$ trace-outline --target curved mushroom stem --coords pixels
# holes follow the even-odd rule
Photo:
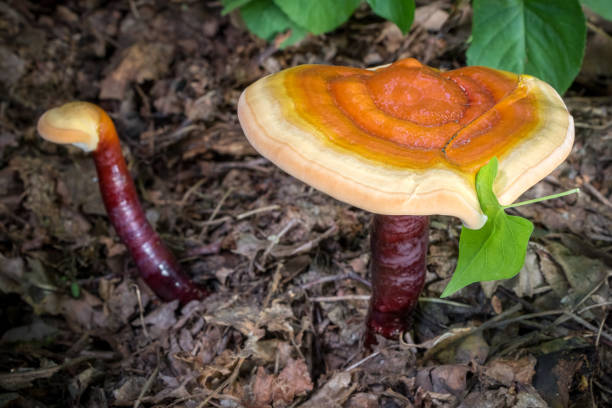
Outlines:
[[[116,131],[113,122],[105,111],[96,105],[87,102],[77,101],[68,103],[48,111],[39,118],[37,129],[42,137],[54,143],[72,144],[88,152],[92,152],[97,171],[100,190],[110,221],[135,261],[141,277],[163,301],[178,299],[184,304],[191,300],[205,298],[209,293],[195,284],[181,271],[177,261],[147,221],[137,196],[133,181],[125,163]]]
[[[377,343],[375,335],[379,334],[388,338],[396,338],[412,325],[411,314],[417,304],[419,296],[424,286],[426,267],[426,258],[428,246],[429,216],[396,216],[374,215],[371,234],[371,246],[372,258],[370,264],[370,269],[372,285],[372,293],[366,325],[365,346],[370,347]]]
[[[98,130],[100,138],[96,149],[93,154],[99,180],[100,191],[110,220],[121,240],[126,245],[136,264],[142,278],[153,291],[163,300],[170,300],[179,299],[183,304],[195,299],[201,299],[207,296],[208,292],[195,284],[182,272],[176,259],[147,221],[137,196],[134,184],[126,165],[114,125],[108,115],[102,114]]]

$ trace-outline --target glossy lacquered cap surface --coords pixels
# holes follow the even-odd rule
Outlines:
[[[238,115],[247,138],[258,151],[288,173],[339,200],[375,213],[390,215],[425,215],[440,214],[458,216],[470,228],[480,228],[486,220],[479,206],[474,185],[476,172],[495,155],[499,161],[499,172],[493,189],[502,205],[509,204],[560,164],[570,152],[574,133],[573,121],[560,97],[552,87],[537,78],[480,67],[470,67],[444,72],[422,65],[414,59],[406,59],[375,70],[316,65],[298,66],[261,79],[247,88],[239,99]]]
[[[77,101],[67,103],[61,106],[46,111],[40,118],[37,125],[37,129],[40,135],[45,139],[52,142],[60,144],[72,144],[88,152],[96,150],[99,140],[99,127],[102,120],[106,117],[106,113],[96,105],[88,102]]]

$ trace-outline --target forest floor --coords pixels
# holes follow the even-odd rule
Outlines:
[[[536,223],[523,272],[516,278],[494,284],[472,285],[446,300],[438,299],[456,264],[460,221],[447,217],[432,217],[427,282],[412,330],[400,341],[383,341],[371,352],[361,345],[368,295],[368,237],[370,216],[310,188],[279,170],[249,147],[238,123],[235,106],[243,89],[261,76],[303,63],[324,63],[360,67],[380,65],[408,56],[444,70],[462,67],[470,29],[470,7],[441,0],[419,8],[413,28],[406,36],[362,7],[342,28],[281,51],[247,33],[235,15],[221,16],[220,1],[6,1],[0,4],[0,407],[106,407],[110,406],[181,407],[557,407],[612,406],[612,331],[609,290],[612,266],[612,89],[610,23],[592,21],[584,70],[564,98],[576,122],[576,143],[567,161],[523,197],[531,198],[579,187],[582,194],[512,210]],[[44,142],[35,131],[36,120],[46,110],[72,100],[88,100],[102,105],[115,121],[148,218],[179,257],[186,271],[197,281],[215,290],[210,298],[181,307],[175,302],[163,303],[139,280],[132,262],[104,215],[92,159],[77,149]]]

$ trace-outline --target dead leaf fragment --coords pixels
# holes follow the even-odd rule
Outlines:
[[[22,326],[11,328],[4,333],[0,339],[0,343],[28,342],[29,341],[42,341],[46,339],[52,338],[58,334],[59,334],[59,329],[48,324],[44,320],[39,317],[35,317],[32,323]]]
[[[439,4],[435,3],[415,8],[414,25],[418,25],[429,31],[439,31],[449,18],[449,14],[445,11],[441,9]]]
[[[451,394],[458,396],[464,392],[466,387],[466,375],[470,371],[468,367],[464,365],[442,365],[432,368],[431,367],[419,370],[416,377],[416,385],[426,390],[441,394]]]
[[[489,346],[484,337],[482,331],[471,334],[464,339],[458,342],[455,353],[454,363],[469,363],[473,361],[477,362],[478,364],[482,364],[486,361],[489,351]]]
[[[378,399],[374,394],[362,393],[355,393],[351,398],[348,403],[347,408],[379,408]]]
[[[171,327],[176,324],[177,319],[176,315],[176,311],[179,305],[179,300],[173,300],[175,301],[165,303],[154,309],[144,317],[143,321],[145,325],[147,325],[150,335],[155,338],[166,334]],[[141,326],[141,320],[138,318],[133,321],[132,325]]]
[[[328,381],[307,401],[298,407],[303,408],[337,407],[343,405],[357,386],[357,384],[351,385],[351,374],[347,372],[342,372],[340,373],[335,373],[332,378]]]
[[[548,248],[555,261],[560,265],[570,286],[578,297],[582,297],[591,291],[605,277],[609,270],[600,260],[580,255],[575,255],[567,248],[560,244],[553,242],[548,245]]]
[[[397,51],[401,46],[404,40],[404,36],[398,26],[391,22],[386,22],[383,27],[380,34],[374,42],[383,44],[389,53],[393,53]]]
[[[515,408],[547,408],[550,406],[542,398],[534,388],[530,386],[527,386],[525,391],[520,391],[517,396],[516,403],[512,406]]]
[[[26,63],[24,60],[14,53],[8,48],[4,46],[0,46],[0,84],[4,86],[8,89],[16,85],[17,81],[22,77],[25,71]]]
[[[297,396],[303,395],[312,390],[313,386],[305,361],[302,359],[295,360],[289,359],[286,365],[280,373],[276,376],[266,373],[264,367],[259,367],[251,386],[251,391],[250,395],[247,399],[247,406],[252,408],[283,407],[287,406],[292,403]]]
[[[123,52],[120,64],[102,80],[99,98],[104,99],[123,99],[128,86],[131,82],[141,83],[146,80],[153,80],[159,78],[167,72],[174,53],[175,48],[172,44],[168,44],[157,42],[151,43],[138,43],[130,47]]]
[[[273,394],[273,402],[275,407],[287,405],[291,403],[296,396],[304,395],[313,389],[313,384],[310,378],[307,365],[303,359],[294,360],[290,359],[284,369],[283,369],[274,383],[272,394]]]
[[[137,399],[146,381],[145,377],[136,376],[132,377],[129,377],[117,388],[112,392],[113,397],[115,398],[114,405],[119,406],[130,406],[134,403],[132,402]]]
[[[274,376],[270,374],[267,374],[264,367],[259,366],[251,387],[251,394],[247,401],[247,406],[254,408],[264,408],[269,407],[272,400],[272,389],[274,381]]]
[[[246,306],[237,306],[213,311],[215,312],[204,316],[207,323],[215,325],[228,326],[233,328],[239,331],[246,336],[251,337],[259,338],[263,336],[265,332],[256,325],[259,313],[254,307]]]
[[[460,354],[461,359],[466,359],[476,358],[484,362],[482,355],[486,356],[488,352],[488,347],[483,339],[477,339],[483,335],[476,333],[471,333],[474,328],[466,327],[454,328],[436,337],[421,344],[421,346],[427,349],[424,356],[425,360],[435,359],[441,362],[450,364],[458,361],[458,350],[464,343],[465,345]]]
[[[562,350],[538,356],[537,361],[536,373],[533,380],[534,386],[540,395],[550,406],[557,407],[569,407],[571,386],[576,376],[581,368],[585,363],[587,359],[582,352],[585,350],[576,349],[576,351]],[[568,341],[565,346],[571,346]]]
[[[513,359],[501,358],[493,360],[484,367],[484,374],[489,377],[502,384],[509,387],[515,382],[517,382],[525,385],[530,384],[535,373],[535,366],[537,361],[535,357],[530,355],[517,359]]]

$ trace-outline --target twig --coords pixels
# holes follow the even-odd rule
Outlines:
[[[413,408],[414,406],[409,398],[395,391],[390,388],[389,388],[383,392],[383,395],[385,395],[395,399],[400,400],[405,408]]]
[[[608,313],[605,313],[600,323],[599,328],[596,339],[595,345],[596,349],[599,345],[600,340],[602,332],[603,332],[603,327],[606,321]]]
[[[157,363],[155,368],[143,386],[140,393],[138,397],[134,403],[133,408],[138,408],[140,405],[143,398],[147,394],[159,372],[160,366],[160,362],[159,349],[157,349]]]
[[[232,220],[232,216],[225,216],[220,218],[212,220],[200,222],[197,224],[205,228],[204,230],[209,226],[217,225]],[[199,239],[201,240],[201,236]]]
[[[594,333],[598,333],[598,338],[599,336],[603,337],[607,340],[612,343],[612,335],[611,335],[604,331],[603,330],[599,331],[598,328],[588,322],[575,314],[571,312],[567,311],[563,314],[590,330]]]
[[[602,203],[608,207],[612,208],[612,202],[606,198],[603,194],[592,185],[589,180],[588,177],[582,177],[582,186],[586,188],[588,191],[590,193]]]
[[[515,320],[517,318],[510,319],[506,319],[506,317],[510,316],[519,311],[524,307],[519,303],[506,310],[498,315],[493,317],[479,326],[466,331],[462,333],[457,335],[451,340],[447,346],[448,347],[462,340],[471,335],[485,330],[491,328],[504,325],[509,323]],[[424,359],[426,360],[433,357],[433,355]]]
[[[579,122],[575,122],[575,127],[580,128],[586,128],[596,130],[604,130],[611,126],[612,126],[612,120],[609,121],[604,123],[600,125],[593,125],[586,123]]]
[[[197,408],[204,408],[209,402],[213,398],[219,395],[220,391],[226,387],[234,382],[238,375],[240,369],[245,360],[245,357],[240,357],[231,375],[224,381],[210,394],[199,404]]]
[[[134,16],[136,20],[141,20],[141,16],[139,12],[136,4],[134,0],[129,0],[130,9]]]
[[[144,309],[142,301],[141,293],[139,287],[135,284],[131,284],[134,289],[136,293],[139,309],[140,320],[144,335],[148,338],[150,338],[146,325],[144,321]]]
[[[358,361],[344,370],[344,372],[347,372],[352,370],[358,367],[367,361],[379,355],[381,351],[377,351],[373,353]]]
[[[208,221],[212,221],[216,216],[220,210],[226,200],[233,191],[234,190],[230,187],[222,197],[214,209],[210,216]]]
[[[319,285],[324,283],[347,279],[350,278],[349,274],[347,273],[342,273],[344,274],[340,274],[325,276],[318,278],[309,282],[303,283],[305,284],[300,285],[300,289],[307,289],[311,287]]]
[[[261,259],[261,264],[264,265],[268,256],[272,250],[279,242],[282,237],[300,221],[296,218],[292,218],[283,228],[278,234],[269,235],[268,239],[270,243],[264,252]]]
[[[421,302],[435,303],[444,304],[449,306],[453,306],[463,308],[471,308],[472,306],[461,303],[448,300],[439,298],[423,297],[419,297],[418,301]]]
[[[607,305],[612,305],[612,301],[609,302],[606,302],[594,304],[586,307],[585,307],[576,313],[579,314],[581,314],[588,310],[598,307],[609,306]]]
[[[264,309],[268,308],[271,299],[273,294],[275,293],[278,288],[281,276],[281,270],[283,266],[283,263],[279,263],[275,271],[272,282],[271,282],[267,292],[268,292],[264,301],[262,305],[262,309]]]
[[[279,205],[273,204],[275,205],[271,205],[254,209],[249,211],[247,211],[236,216],[236,220],[241,220],[243,219],[259,213],[270,211],[272,211],[280,209]]]
[[[366,301],[370,299],[371,295],[344,295],[340,296],[326,296],[314,297],[310,298],[311,301],[316,302],[334,302],[352,300],[359,300]]]
[[[263,167],[262,165],[271,163],[266,159],[262,158],[260,159],[255,159],[250,161],[244,162],[240,161],[234,162],[225,162],[221,163],[215,167],[215,171],[225,171],[230,169],[239,168],[258,171],[267,174],[271,173],[274,169],[270,167]]]
[[[309,251],[317,245],[321,241],[331,236],[337,232],[337,225],[332,225],[329,229],[324,232],[311,240],[297,246],[293,246],[287,249],[280,249],[274,252],[275,257],[286,257],[295,256]]]
[[[233,191],[233,189],[229,188],[225,193],[217,204],[210,216],[209,215],[208,223],[211,223],[214,219],[223,205],[226,200]],[[204,226],[201,232],[200,231],[199,239],[201,240],[203,236],[207,233],[209,224],[204,224]],[[231,219],[231,217],[228,218]]]
[[[504,320],[495,326],[503,325],[507,325],[513,323],[540,317],[559,315],[563,314],[565,312],[562,310],[550,310],[552,311],[547,311],[525,314],[521,315],[514,318]]]
[[[571,307],[570,311],[573,312],[581,305],[600,289],[601,286],[607,281],[607,277],[603,279],[597,284],[577,303],[572,307]]]
[[[183,207],[186,203],[189,198],[206,180],[206,178],[203,178],[197,182],[186,191],[181,199],[177,204],[179,207]]]
[[[32,370],[7,373],[0,373],[0,385],[5,388],[12,389],[16,386],[22,385],[41,378],[49,378],[57,372],[67,368],[95,358],[97,357],[83,356],[82,356],[71,359],[66,359],[64,363],[56,366]]]
[[[366,279],[362,277],[356,273],[352,271],[350,271],[347,273],[349,278],[354,280],[371,289],[372,285],[372,283]]]

